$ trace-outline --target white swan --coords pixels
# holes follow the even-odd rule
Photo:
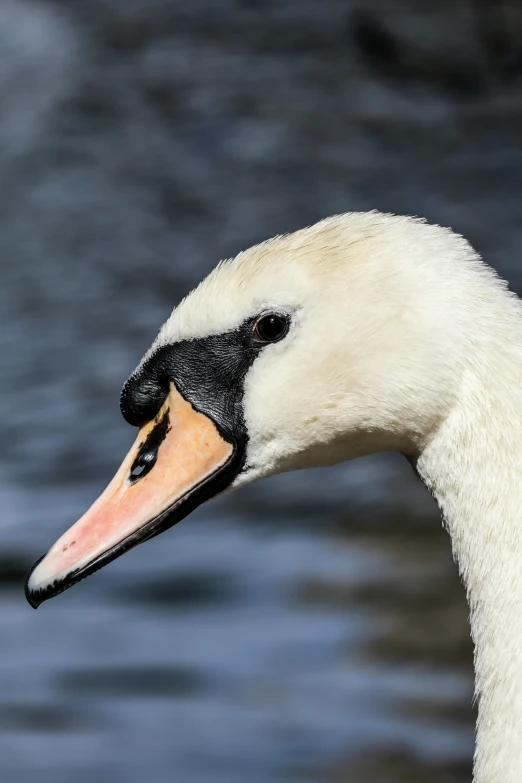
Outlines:
[[[140,427],[137,441],[111,484],[90,510],[56,543],[28,577],[27,596],[34,607],[144,540],[169,527],[214,493],[271,474],[307,466],[331,464],[382,449],[405,453],[439,503],[469,599],[479,707],[474,767],[475,783],[521,783],[522,767],[522,305],[461,237],[420,220],[373,213],[336,216],[291,235],[273,238],[220,265],[175,310],[124,389],[121,406],[126,419]]]

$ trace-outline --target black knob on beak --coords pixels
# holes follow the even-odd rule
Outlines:
[[[167,397],[169,389],[169,383],[166,377],[160,377],[156,371],[145,364],[127,380],[123,388],[120,399],[120,406],[123,416],[128,423],[134,426],[141,426],[154,418],[160,410]]]

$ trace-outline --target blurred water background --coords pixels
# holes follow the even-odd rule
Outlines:
[[[0,332],[2,448],[0,452],[0,780],[4,783],[171,783],[279,783],[285,781],[337,783],[459,783],[470,780],[473,728],[471,651],[464,598],[437,510],[400,456],[381,456],[332,469],[279,477],[213,501],[176,528],[138,549],[35,613],[23,601],[23,577],[29,566],[89,505],[112,475],[135,435],[118,414],[118,392],[174,304],[216,261],[277,232],[296,229],[331,213],[372,208],[418,214],[463,232],[516,289],[522,285],[519,249],[521,242],[522,123],[521,82],[522,4],[515,2],[407,0],[107,0],[0,0]]]

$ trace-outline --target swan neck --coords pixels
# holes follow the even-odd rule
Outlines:
[[[502,356],[497,362],[496,372],[492,371],[490,358],[488,375],[476,373],[465,379],[459,402],[417,461],[417,470],[440,506],[468,597],[471,630],[475,651],[475,690],[478,706],[474,776],[475,783],[518,783],[522,780],[522,425],[522,363],[518,356]]]

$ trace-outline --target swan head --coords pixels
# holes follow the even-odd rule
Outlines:
[[[167,529],[212,495],[262,477],[298,468],[335,463],[380,450],[397,450],[415,458],[425,447],[452,407],[464,369],[470,339],[467,307],[462,306],[471,282],[490,273],[463,239],[448,230],[418,220],[373,212],[339,215],[295,233],[270,239],[221,264],[175,309],[122,391],[121,406],[124,417],[139,429],[137,440],[110,485],[83,517],[65,533],[31,571],[26,584],[27,599],[34,607],[102,567],[135,545]]]

